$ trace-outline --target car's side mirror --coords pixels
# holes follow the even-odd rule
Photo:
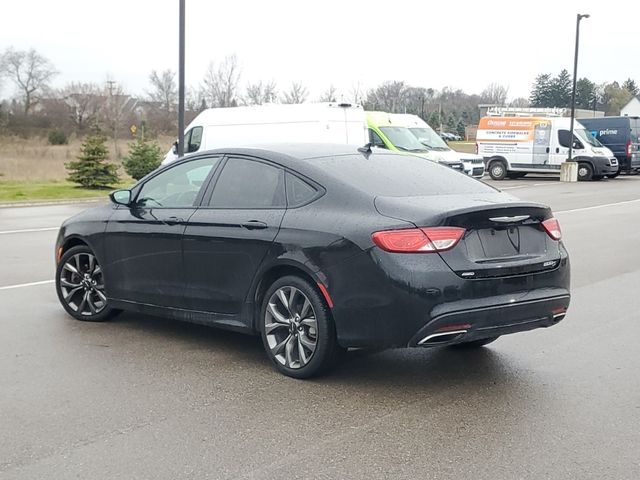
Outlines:
[[[132,194],[130,190],[124,189],[114,191],[109,194],[110,199],[114,204],[119,205],[130,206],[132,198],[131,197]]]
[[[179,154],[178,153],[178,141],[175,141],[172,146],[172,153],[175,155]]]

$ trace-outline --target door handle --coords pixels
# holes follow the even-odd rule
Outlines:
[[[172,216],[163,221],[165,224],[170,225],[174,225],[182,223],[184,223],[184,219],[176,216]]]
[[[550,153],[550,148],[548,147],[546,147],[546,153]]]
[[[556,152],[554,153],[560,153],[560,151],[559,147],[556,147]]]
[[[242,227],[247,229],[250,230],[265,229],[269,226],[265,223],[260,221],[255,220],[251,220],[241,224]]]

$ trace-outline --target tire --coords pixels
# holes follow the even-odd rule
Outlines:
[[[578,181],[589,181],[592,179],[593,175],[593,169],[591,165],[587,163],[581,161],[578,165]]]
[[[451,345],[450,348],[455,349],[473,349],[482,347],[493,342],[499,338],[499,336],[494,337],[490,337],[482,339],[459,343]]]
[[[593,175],[592,177],[592,181],[599,181],[603,179],[605,177],[602,175]]]
[[[286,276],[277,280],[269,287],[264,296],[259,317],[261,335],[266,353],[277,370],[287,376],[302,379],[318,375],[328,370],[340,356],[341,350],[337,342],[335,328],[329,308],[317,288],[305,279],[297,276]]]
[[[71,248],[63,254],[56,268],[56,291],[60,302],[67,313],[75,319],[83,321],[99,322],[107,320],[120,312],[109,306],[105,292],[104,277],[99,262],[90,248],[84,245]]]
[[[501,160],[493,160],[489,165],[489,173],[490,177],[494,180],[502,180],[506,177],[508,173],[506,163]]]

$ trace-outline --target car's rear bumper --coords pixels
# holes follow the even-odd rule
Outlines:
[[[425,347],[453,344],[525,331],[554,325],[564,318],[570,301],[570,296],[568,292],[556,291],[560,295],[530,301],[512,302],[499,304],[488,307],[474,308],[442,314],[432,319],[414,335],[408,343],[410,347],[420,346]]]
[[[440,328],[467,324],[467,339],[495,336],[554,324],[553,315],[569,305],[570,266],[566,250],[560,245],[560,261],[555,268],[539,272],[491,278],[466,279],[456,275],[438,254],[408,255],[387,253],[375,248],[362,255],[357,255],[322,272],[334,304],[332,311],[339,343],[345,347],[404,347],[417,344],[424,337]]]

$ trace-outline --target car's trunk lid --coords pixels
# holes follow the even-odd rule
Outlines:
[[[375,207],[382,215],[411,222],[418,227],[453,226],[465,228],[466,232],[463,238],[453,249],[439,253],[450,268],[461,277],[471,279],[509,276],[548,270],[557,267],[560,257],[557,242],[551,239],[542,226],[542,222],[552,216],[549,208],[540,204],[519,201],[504,193],[491,193],[476,195],[456,195],[405,197],[376,197]]]

